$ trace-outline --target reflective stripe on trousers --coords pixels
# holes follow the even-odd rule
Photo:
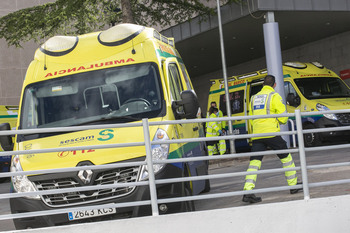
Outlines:
[[[219,140],[219,151],[220,155],[221,155],[225,154],[226,150],[226,144],[225,140]]]
[[[296,171],[286,171],[285,174],[286,179],[289,186],[298,184],[297,183],[297,180]],[[282,164],[283,168],[294,168],[295,166],[292,157],[290,153],[286,158],[281,159]]]
[[[217,144],[219,148],[219,152],[221,156],[222,155],[225,154],[226,150],[226,144],[225,140],[219,140],[219,144]],[[208,150],[208,155],[210,156],[215,154],[216,151],[217,153],[216,146],[217,145],[213,145],[211,146],[207,146]]]
[[[255,188],[256,178],[257,180],[257,174],[252,174],[250,175],[246,175],[245,180],[244,190],[251,190]],[[259,160],[251,160],[248,167],[247,172],[259,171],[258,170],[260,169],[261,165],[261,161]]]

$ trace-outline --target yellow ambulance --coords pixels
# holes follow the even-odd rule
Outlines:
[[[18,106],[6,105],[0,105],[0,130],[7,130],[14,129],[16,128],[18,113]],[[11,160],[11,156],[0,156],[0,172],[8,172],[9,170]],[[8,147],[0,148],[0,151],[9,151],[13,149],[11,145],[13,143],[10,143]],[[13,138],[2,138],[4,139],[13,141]],[[0,178],[0,182],[4,180],[6,180]],[[1,137],[0,140],[2,139]]]
[[[49,39],[36,51],[34,59],[29,65],[23,86],[18,125],[18,129],[39,129],[61,127],[140,122],[144,118],[148,118],[149,122],[198,118],[201,114],[198,101],[185,66],[175,47],[173,39],[165,37],[152,28],[131,24],[119,24],[107,30],[78,36],[56,36]],[[130,186],[126,187],[83,192],[74,191],[57,194],[17,198],[10,199],[12,213],[25,213],[32,211],[63,209],[82,206],[133,201],[150,200],[149,186],[133,186],[132,182],[148,180],[148,172],[146,166],[135,166],[103,170],[86,170],[79,172],[12,177],[12,192],[59,189],[95,185],[130,182]],[[106,164],[135,161],[145,161],[146,152],[144,146],[121,148],[74,150],[65,150],[68,147],[137,142],[144,142],[143,127],[123,127],[119,128],[93,129],[74,132],[18,135],[13,150],[26,150],[52,148],[61,148],[61,152],[24,155],[17,154],[12,157],[11,171],[23,171]],[[206,155],[204,142],[193,142],[177,144],[162,144],[163,140],[188,138],[205,136],[202,124],[191,124],[150,126],[150,139],[160,143],[151,147],[153,158],[159,160]],[[104,209],[93,209],[89,211],[75,211],[65,214],[17,219],[13,220],[17,229],[68,224],[72,222],[87,222],[95,220],[112,219],[146,215],[151,214],[151,207],[146,206]],[[201,162],[157,164],[153,167],[157,179],[202,175],[208,173],[208,162]],[[158,198],[180,197],[210,190],[209,181],[198,181],[157,185]],[[160,214],[194,210],[193,202],[161,204]]]
[[[350,108],[350,90],[343,80],[341,80],[337,74],[328,69],[318,62],[305,63],[301,62],[287,62],[283,64],[284,88],[287,110],[289,112],[294,112],[296,108],[303,112],[315,112],[315,115],[309,116],[303,118],[303,128],[307,129],[331,127],[346,126],[350,125],[350,113],[336,114],[317,114],[318,111],[346,109]],[[260,91],[262,87],[263,79],[267,74],[267,70],[263,69],[258,71],[237,76],[230,77],[228,81],[229,89],[229,97],[232,116],[243,116],[248,115],[247,103],[249,105],[250,97]],[[335,132],[329,132],[304,134],[305,146],[312,146],[318,145],[322,142],[325,141],[350,139],[350,131],[337,131]],[[208,110],[212,101],[216,102],[223,113],[227,115],[224,81],[221,79],[212,80],[208,101]],[[238,120],[233,123],[234,134],[245,134],[250,131],[250,127],[246,121]],[[235,145],[238,150],[245,150],[249,149],[249,140],[236,140]]]

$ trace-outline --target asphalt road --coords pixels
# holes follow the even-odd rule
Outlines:
[[[308,152],[306,156],[307,165],[325,164],[330,163],[348,162],[350,159],[350,148],[346,149],[341,149],[334,151]],[[350,166],[311,170],[308,171],[308,177],[309,183],[320,182],[343,179],[349,179],[350,175]],[[250,205],[241,201],[242,196],[233,196],[224,198],[199,200],[195,201],[196,211],[213,209],[218,208],[224,208]],[[210,174],[215,174],[241,172],[246,171],[248,164],[248,159],[244,158],[245,159],[225,160],[218,163],[214,163],[210,165]],[[226,178],[211,180],[211,189],[210,193],[218,193],[240,191],[243,189],[244,181],[244,177],[234,177],[230,178]],[[310,188],[310,197],[315,198],[350,194],[350,184],[343,184],[324,187]],[[268,203],[289,201],[296,200],[301,200],[304,198],[303,193],[299,193],[292,195],[288,191],[283,191],[273,192],[258,194],[262,197],[263,201],[253,205],[260,205]],[[283,173],[274,174],[262,174],[258,176],[256,189],[269,187],[286,186],[287,184]],[[271,156],[265,156],[262,165],[262,169],[281,168],[281,164],[277,156],[269,155]],[[7,231],[15,229],[12,220],[0,221],[0,231]],[[0,202],[0,210],[1,214],[10,214],[10,209],[8,200],[1,199]],[[5,193],[9,192],[9,182],[0,183],[0,193]],[[297,167],[299,164],[299,154],[292,154]],[[297,174],[300,180],[301,178],[300,171]]]

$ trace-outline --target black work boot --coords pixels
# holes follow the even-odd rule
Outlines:
[[[298,188],[296,189],[290,189],[290,194],[295,194],[302,191],[304,189],[302,188]],[[302,184],[302,182],[297,182],[297,186],[298,185]]]
[[[246,194],[245,196],[244,194],[242,201],[244,202],[255,203],[260,202],[262,201],[261,197],[257,197],[253,194]]]

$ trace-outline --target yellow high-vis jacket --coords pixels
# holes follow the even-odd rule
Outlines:
[[[260,92],[253,96],[252,95],[251,101],[249,105],[249,115],[260,115],[279,114],[286,113],[286,106],[282,103],[282,98],[279,94],[275,92],[273,88],[265,85]],[[288,120],[288,117],[281,117],[277,118],[266,118],[256,119],[250,120],[253,130],[253,134],[263,133],[267,133],[280,132],[280,128],[279,124],[286,124]],[[267,136],[263,137],[257,137],[251,139],[255,140],[257,139],[275,137],[273,136]]]
[[[222,122],[218,122],[218,126],[219,126],[221,130],[224,129],[226,129],[226,121],[220,121]],[[220,109],[219,111],[219,116],[217,117],[221,117],[219,118],[223,117],[223,113]],[[207,118],[211,117],[209,116],[209,112],[207,112]],[[206,127],[208,127],[208,121],[206,124]]]
[[[218,122],[220,129],[225,129],[226,127],[226,121],[220,121],[222,122]],[[223,113],[220,109],[218,113],[219,113],[219,116],[217,117],[221,117],[219,118],[223,117]]]
[[[211,122],[207,122],[206,137],[213,137],[218,136],[220,135],[219,130],[221,130],[220,124],[218,124],[218,122],[213,121]],[[216,116],[213,112],[209,117],[210,118],[216,118]]]

